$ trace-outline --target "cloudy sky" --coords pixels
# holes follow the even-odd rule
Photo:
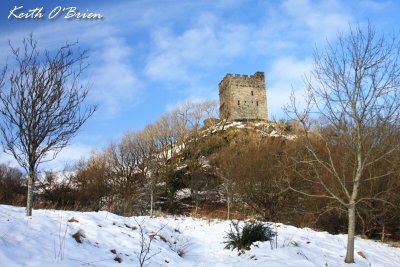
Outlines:
[[[265,72],[268,98],[269,114],[278,118],[283,117],[281,107],[287,102],[291,90],[299,91],[303,89],[302,76],[311,68],[313,49],[322,48],[327,41],[334,41],[337,33],[348,31],[349,25],[366,25],[369,21],[379,31],[383,30],[389,34],[400,30],[398,15],[400,11],[400,1],[344,0],[289,0],[285,1],[207,0],[200,1],[178,0],[149,1],[141,0],[124,1],[88,0],[56,0],[52,1],[38,0],[3,0],[0,4],[0,62],[3,67],[10,54],[9,41],[15,46],[19,46],[22,39],[32,32],[40,47],[53,51],[66,42],[79,41],[80,47],[90,49],[90,67],[84,74],[84,81],[90,85],[91,92],[89,101],[99,105],[99,110],[87,123],[71,143],[48,168],[59,169],[66,162],[72,162],[98,148],[104,147],[112,140],[117,140],[126,130],[139,130],[156,119],[165,112],[185,100],[218,99],[218,82],[228,73],[250,75],[257,71]],[[69,7],[74,7],[82,13],[98,13],[104,16],[102,20],[81,20],[64,18]],[[22,18],[21,12],[29,14],[29,9],[42,8],[42,19]],[[0,162],[10,162],[10,157],[0,153]],[[51,18],[59,10],[58,16]]]

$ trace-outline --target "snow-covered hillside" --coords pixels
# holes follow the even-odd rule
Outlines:
[[[278,224],[278,247],[272,250],[269,242],[258,243],[239,257],[237,252],[224,249],[224,237],[230,228],[230,221],[207,220],[179,217],[161,217],[157,218],[141,217],[122,217],[106,212],[84,212],[41,210],[35,210],[32,217],[25,217],[23,208],[0,205],[0,267],[29,266],[139,266],[138,257],[141,241],[141,232],[138,224],[142,225],[145,241],[151,235],[155,236],[149,255],[148,266],[296,266],[400,266],[400,250],[381,243],[356,238],[356,264],[348,265],[343,262],[345,253],[346,235],[331,235],[325,232],[317,232],[310,229],[300,229],[290,226]]]

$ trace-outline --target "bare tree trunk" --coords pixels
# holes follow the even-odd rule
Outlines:
[[[27,199],[26,212],[26,216],[32,216],[33,202],[34,198],[35,182],[35,171],[31,168],[30,172],[29,173],[28,184]]]
[[[154,191],[155,190],[151,189],[150,198],[150,217],[153,217],[153,213],[154,199]]]
[[[356,218],[355,211],[356,211],[355,207],[355,203],[354,202],[349,205],[348,212],[348,233],[347,246],[347,250],[345,260],[346,263],[354,263],[354,248],[355,232]]]
[[[197,217],[198,211],[198,201],[199,203],[198,198],[198,190],[194,190],[192,191],[197,193],[193,194],[194,195],[195,213],[195,217]]]
[[[227,200],[227,220],[230,220],[230,198],[228,195]]]

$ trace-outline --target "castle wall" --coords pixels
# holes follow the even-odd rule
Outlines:
[[[253,76],[242,75],[244,76],[227,74],[223,80],[219,83],[220,103],[220,118],[230,120],[267,120],[268,116],[267,105],[266,91],[264,73],[262,72],[256,72]]]

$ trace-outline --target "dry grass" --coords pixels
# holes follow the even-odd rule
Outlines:
[[[139,228],[136,226],[131,226],[127,224],[124,224],[124,226],[128,228],[133,230],[137,230]]]
[[[51,209],[58,210],[66,210],[83,211],[81,212],[88,211],[94,211],[91,208],[82,206],[80,203],[66,204],[62,205],[58,203],[54,203],[43,201],[38,201],[34,203],[34,209],[42,209],[53,210]]]
[[[197,213],[194,209],[189,215],[192,217],[197,218],[202,218],[207,220],[214,219],[227,219],[227,212],[226,208],[216,207],[204,207],[197,209]],[[252,215],[246,215],[241,212],[237,211],[231,211],[230,215],[230,219],[241,220],[243,220]]]
[[[166,214],[160,210],[154,210],[153,213],[152,217],[157,217],[155,218],[159,217],[163,217],[163,218],[167,217],[167,214]]]
[[[300,244],[297,242],[293,240],[293,236],[291,237],[285,238],[282,244],[281,245],[282,248],[289,247],[300,247]],[[308,244],[311,242],[309,241],[305,242]]]
[[[396,248],[400,248],[400,241],[387,241],[386,243],[390,246]]]
[[[81,230],[79,230],[74,234],[72,236],[75,240],[78,243],[82,243],[82,241],[83,243],[82,238],[85,238],[85,236]]]
[[[157,237],[162,241],[166,243],[169,241],[162,235],[156,232],[149,232],[148,235],[150,238],[153,238]]]
[[[68,222],[72,223],[76,222],[77,224],[79,221],[73,217],[69,219]]]
[[[366,255],[361,251],[358,251],[357,254],[362,257],[362,258],[367,259]]]
[[[122,258],[117,255],[114,259],[114,261],[118,262],[119,263],[123,262],[122,261]]]
[[[186,253],[184,249],[183,248],[179,248],[181,249],[178,249],[177,254],[181,257],[183,257]]]
[[[160,240],[166,243],[167,243],[167,239],[162,235],[158,234],[157,236],[161,239]]]

